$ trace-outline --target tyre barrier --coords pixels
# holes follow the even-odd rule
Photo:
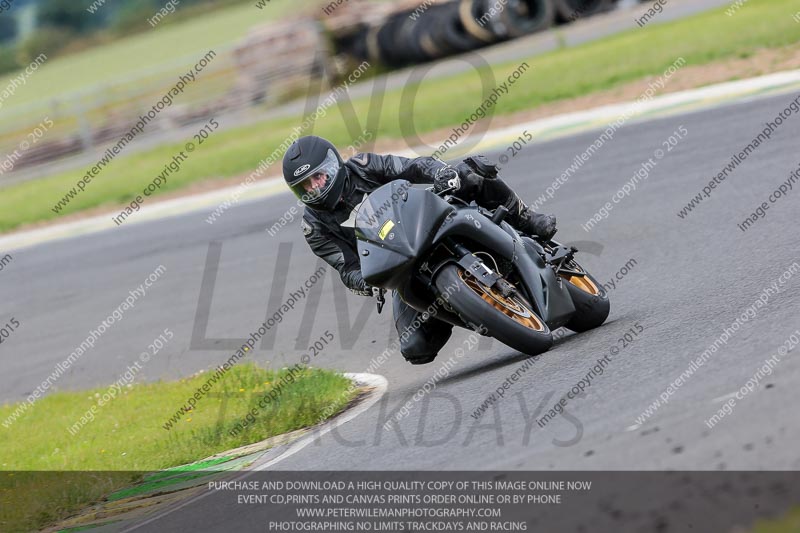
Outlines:
[[[547,29],[557,23],[565,23],[610,9],[617,0],[453,0],[433,3],[429,1],[414,8],[408,8],[388,14],[380,23],[365,26],[347,39],[338,41],[339,51],[358,59],[378,62],[390,67],[399,67],[421,63],[471,51],[491,44],[531,34]]]
[[[557,21],[561,23],[573,22],[579,18],[586,18],[609,9],[613,3],[609,0],[554,0]]]

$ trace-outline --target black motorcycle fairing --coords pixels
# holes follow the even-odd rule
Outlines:
[[[506,221],[497,226],[477,205],[457,209],[440,228],[433,241],[434,245],[449,239],[462,240],[467,239],[482,248],[512,262],[520,279],[525,298],[533,305],[534,309],[551,328],[559,327],[568,321],[575,309],[568,291],[555,273],[537,252],[535,242],[527,237],[523,237],[510,225]],[[458,262],[459,257],[451,260]],[[443,263],[435,268],[441,268]]]
[[[495,253],[508,260],[513,261],[516,255],[517,248],[522,246],[521,242],[517,242],[519,237],[506,231],[494,223],[482,213],[480,209],[474,206],[469,206],[458,209],[449,215],[447,221],[438,230],[433,240],[434,243],[441,243],[449,237],[465,237],[481,246],[491,250]]]
[[[473,252],[488,251],[496,258],[511,263],[521,293],[544,322],[552,329],[565,324],[575,312],[575,307],[564,283],[544,259],[544,250],[535,240],[522,236],[506,222],[496,223],[488,216],[489,212],[475,205],[453,205],[429,191],[412,188],[408,181],[396,180],[376,189],[360,207],[356,216],[356,232],[363,276],[369,285],[397,290],[403,300],[418,311],[424,312],[434,300],[436,291],[433,284],[439,270],[446,264],[456,263],[466,270],[482,268]],[[448,312],[442,315],[442,320],[459,325],[457,316]],[[487,275],[484,281],[489,284],[496,276]]]
[[[362,258],[369,257],[369,261],[362,260],[362,274],[367,284],[395,290],[404,283],[411,274],[419,256],[431,247],[436,230],[454,209],[450,204],[428,191],[413,188],[410,182],[403,180],[395,180],[373,191],[360,207],[356,216],[356,232],[358,250]]]
[[[576,310],[571,296],[566,286],[567,282],[560,278],[552,268],[548,266],[539,254],[539,250],[544,251],[540,244],[528,237],[522,237],[528,256],[537,264],[543,287],[547,310],[547,317],[546,322],[551,329],[555,329],[567,323]]]

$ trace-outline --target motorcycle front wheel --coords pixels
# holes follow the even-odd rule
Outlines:
[[[495,338],[510,347],[528,355],[537,355],[548,350],[553,345],[553,338],[550,330],[543,320],[532,311],[525,299],[518,295],[504,296],[498,291],[483,285],[461,267],[455,264],[448,264],[441,269],[434,282],[441,295],[450,295],[445,299],[465,323],[474,327],[483,326],[487,335]]]

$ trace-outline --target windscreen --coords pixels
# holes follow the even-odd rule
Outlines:
[[[361,205],[356,216],[356,226],[365,240],[379,242],[393,239],[392,230],[398,225],[397,215],[397,205],[407,197],[407,192],[411,187],[411,183],[403,182],[399,184],[388,184],[373,192]]]

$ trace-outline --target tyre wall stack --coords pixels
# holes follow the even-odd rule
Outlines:
[[[399,67],[432,61],[545,30],[556,24],[570,23],[611,9],[617,0],[451,0],[445,1],[427,0],[421,4],[405,7],[386,15],[379,21],[348,24],[348,31],[333,35],[337,51],[357,59],[380,63],[389,67]]]

